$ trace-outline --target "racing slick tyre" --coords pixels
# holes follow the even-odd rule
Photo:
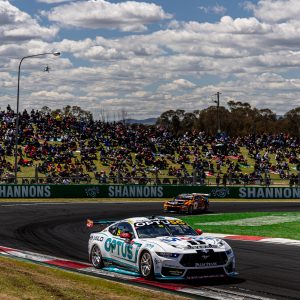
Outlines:
[[[140,255],[139,266],[140,273],[144,279],[153,279],[154,277],[154,269],[153,262],[151,254],[147,251],[145,251]]]
[[[206,212],[208,211],[209,205],[210,204],[205,204],[203,211]]]
[[[194,213],[194,209],[192,205],[191,204],[188,208],[188,212],[186,212],[190,215],[192,215]]]
[[[100,269],[104,267],[104,265],[102,255],[100,250],[98,246],[96,245],[95,244],[92,248],[90,255],[90,261],[95,268]]]

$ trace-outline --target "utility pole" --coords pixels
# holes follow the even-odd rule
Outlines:
[[[217,100],[215,101],[214,101],[217,105],[217,130],[219,134],[221,132],[220,125],[220,114],[219,110],[220,104],[220,94],[222,93],[218,92],[215,95],[217,96]]]

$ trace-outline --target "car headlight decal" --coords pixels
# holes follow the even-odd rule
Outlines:
[[[161,257],[168,258],[175,258],[179,257],[180,254],[176,253],[160,252],[156,252],[157,255]]]
[[[229,256],[233,255],[233,253],[232,249],[228,249],[226,252],[227,255]]]

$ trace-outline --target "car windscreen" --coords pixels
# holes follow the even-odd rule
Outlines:
[[[192,200],[192,197],[176,197],[175,200],[180,200],[185,201]]]
[[[168,227],[169,231],[170,231],[172,236],[176,236],[193,235],[197,235],[197,234],[191,227],[186,224],[178,225],[173,225],[169,224]]]
[[[162,236],[171,236],[171,234],[167,227],[164,225],[153,224],[149,224],[142,227],[136,227],[136,231],[139,238],[154,238]]]
[[[143,222],[139,222],[134,224],[138,237],[141,238],[154,238],[164,236],[168,236],[197,235],[197,233],[189,226],[184,222],[180,220],[150,220],[152,221]]]

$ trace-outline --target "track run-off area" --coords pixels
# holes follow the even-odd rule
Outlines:
[[[10,248],[37,253],[46,257],[54,257],[63,260],[75,261],[88,267],[87,246],[90,232],[86,226],[86,218],[97,219],[117,220],[130,217],[156,215],[165,215],[162,211],[162,202],[116,202],[52,203],[43,201],[31,203],[22,202],[0,202],[0,246]],[[199,280],[195,282],[184,282],[184,291],[199,291],[198,295],[193,293],[185,295],[196,298],[202,296],[214,299],[300,299],[300,264],[299,245],[285,244],[257,241],[244,241],[231,239],[227,240],[236,254],[238,277],[232,280],[213,279],[209,280]],[[212,202],[208,214],[243,212],[300,212],[300,202],[289,202],[285,201],[279,202]],[[164,283],[157,282],[153,285],[164,288]],[[205,225],[202,229],[205,233]],[[121,280],[116,277],[115,280]]]

